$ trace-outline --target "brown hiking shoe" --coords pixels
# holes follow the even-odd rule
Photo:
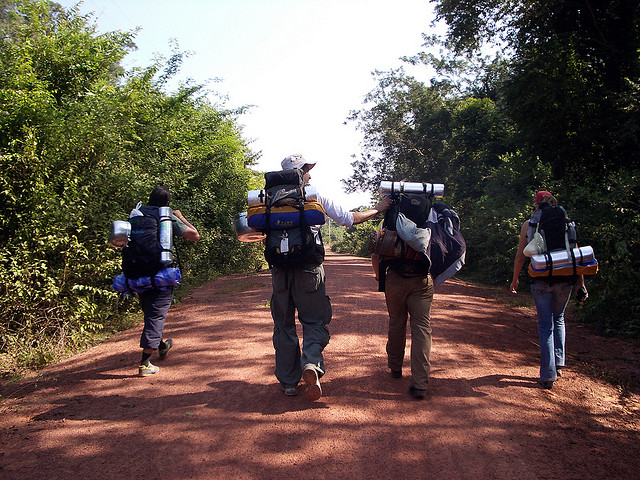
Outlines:
[[[313,401],[317,400],[322,396],[322,391],[317,373],[315,369],[308,367],[303,371],[303,379],[306,385],[305,393],[308,400]]]

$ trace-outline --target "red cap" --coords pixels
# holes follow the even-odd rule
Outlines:
[[[552,196],[552,194],[550,192],[546,191],[539,191],[536,195],[534,201],[534,202],[538,202],[542,201],[543,197],[548,196]]]

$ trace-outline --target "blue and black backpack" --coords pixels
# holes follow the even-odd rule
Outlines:
[[[152,206],[144,206],[137,209],[143,214],[130,217],[131,231],[129,242],[122,252],[122,268],[124,275],[128,278],[135,279],[141,277],[153,277],[158,271],[167,266],[161,263],[161,254],[163,251],[160,241],[160,207]]]
[[[305,212],[305,199],[303,174],[300,169],[271,172],[265,173],[265,191],[266,195],[265,204],[265,232],[266,236],[264,256],[269,266],[312,265],[319,265],[323,263],[325,251],[322,242],[318,244],[308,222]],[[283,228],[274,227],[270,217],[280,208],[295,209],[294,215],[298,218],[289,225],[283,225]],[[324,223],[324,213],[321,221]]]

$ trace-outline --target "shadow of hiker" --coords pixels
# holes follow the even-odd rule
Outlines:
[[[64,420],[69,421],[96,420],[110,421],[125,420],[161,415],[170,412],[178,412],[183,409],[186,416],[201,408],[215,409],[235,413],[256,413],[268,416],[312,409],[325,409],[329,407],[321,400],[313,402],[307,401],[301,385],[298,396],[288,397],[284,395],[279,384],[261,385],[251,384],[244,381],[222,381],[209,383],[210,390],[180,394],[147,396],[142,391],[139,396],[107,395],[78,395],[57,400],[55,408],[31,417],[32,421]]]
[[[539,388],[537,382],[537,378],[518,376],[502,375],[497,374],[493,375],[489,375],[475,378],[467,381],[474,388],[485,386],[490,386],[502,388],[512,387],[533,388]]]

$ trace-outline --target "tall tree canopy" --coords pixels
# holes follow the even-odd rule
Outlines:
[[[566,179],[571,176],[590,174],[600,175],[623,166],[638,168],[640,164],[640,116],[633,104],[637,105],[640,73],[640,3],[626,0],[561,0],[550,2],[543,0],[444,0],[435,2],[437,14],[449,25],[447,43],[457,53],[469,55],[475,53],[484,45],[496,43],[512,54],[503,92],[509,115],[519,127],[522,143],[531,155],[537,156],[552,165],[554,177]]]
[[[375,190],[380,180],[387,179],[446,182],[446,199],[459,211],[468,248],[468,260],[464,272],[497,283],[508,283],[520,227],[527,218],[533,193],[543,188],[553,191],[578,223],[581,243],[594,245],[602,271],[592,280],[594,288],[590,302],[580,310],[584,319],[599,324],[606,331],[636,336],[640,333],[640,301],[635,293],[640,286],[640,125],[640,3],[621,0],[560,0],[556,2],[524,0],[434,0],[438,19],[446,21],[448,28],[445,39],[425,36],[425,51],[406,60],[435,73],[428,85],[398,70],[378,74],[378,86],[366,99],[364,107],[350,115],[365,135],[365,153],[354,161],[355,172],[346,182],[349,188]]]

